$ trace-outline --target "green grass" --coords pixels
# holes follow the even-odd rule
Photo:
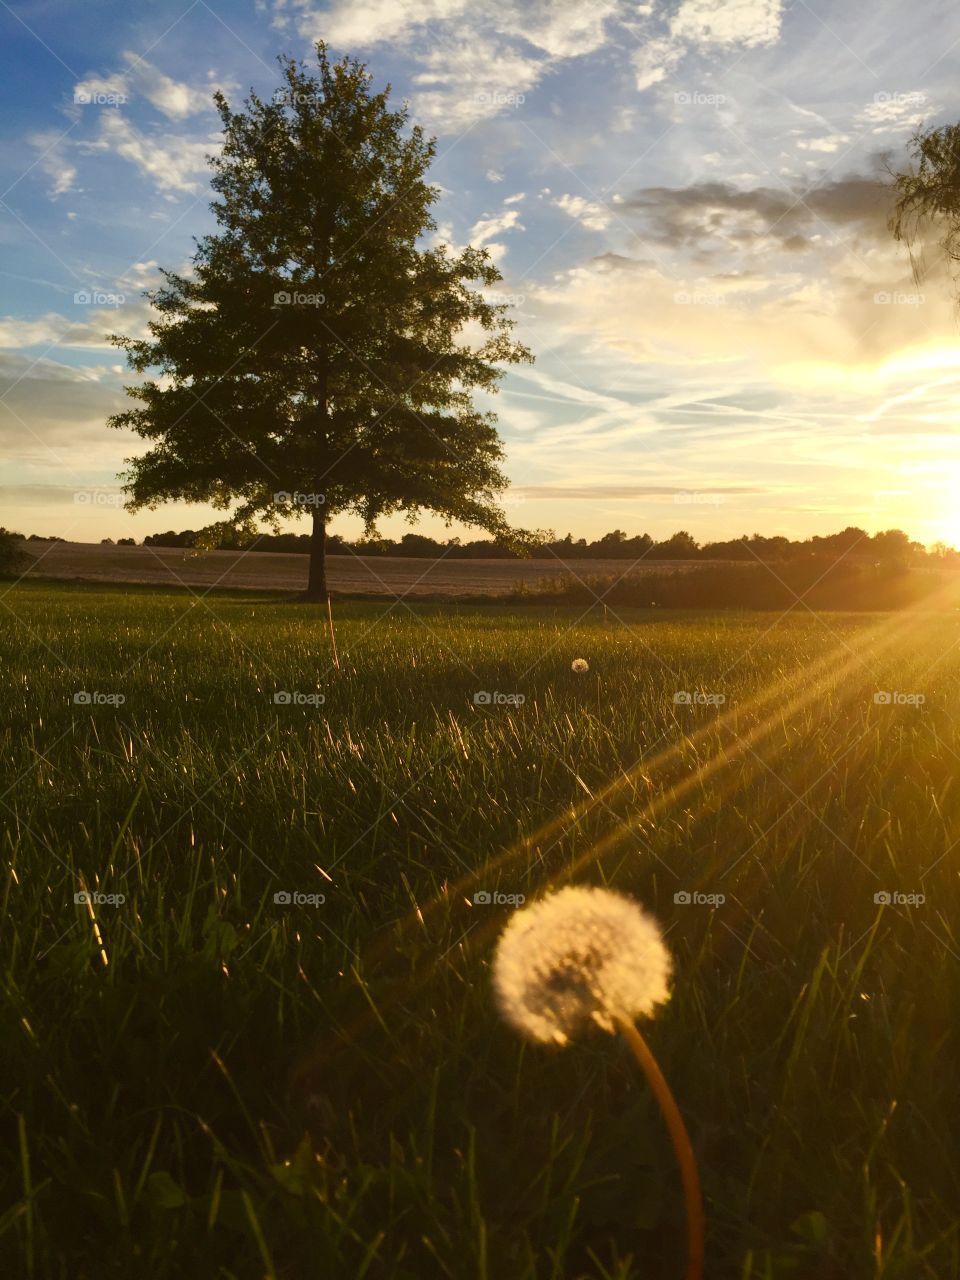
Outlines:
[[[534,895],[563,882],[607,883],[640,899],[663,920],[677,969],[674,998],[646,1031],[687,1118],[707,1193],[709,1276],[722,1280],[946,1277],[958,1274],[960,954],[957,866],[960,658],[956,616],[676,614],[504,608],[355,603],[336,606],[341,671],[332,669],[323,610],[250,597],[20,585],[0,606],[4,880],[1,1122],[6,1153],[0,1210],[4,1274],[53,1278],[312,1277],[665,1280],[682,1274],[683,1234],[676,1170],[658,1114],[623,1046],[599,1034],[561,1053],[525,1046],[498,1020],[489,989],[490,951],[510,908],[472,904],[477,889]],[[724,693],[725,706],[676,706],[675,690]],[[923,706],[874,704],[877,688],[925,694]],[[473,704],[476,690],[524,694],[524,706]],[[324,694],[323,706],[274,704],[275,690]],[[323,905],[275,905],[277,890],[326,895]],[[73,898],[81,888],[126,899],[89,910]],[[726,895],[718,907],[674,902],[679,890]],[[75,705],[77,690],[125,696],[122,705]],[[926,895],[923,904],[877,905],[879,891]],[[589,659],[589,675],[570,673],[575,656]]]

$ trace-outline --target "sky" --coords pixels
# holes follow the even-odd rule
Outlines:
[[[786,3],[776,0],[331,0],[185,0],[0,3],[0,525],[84,541],[195,527],[215,518],[208,509],[180,504],[127,514],[116,474],[143,443],[105,425],[132,377],[105,333],[144,334],[158,268],[184,269],[196,238],[212,228],[207,158],[220,144],[212,93],[221,87],[236,107],[252,88],[265,97],[279,88],[278,54],[310,59],[316,39],[361,58],[440,142],[431,178],[439,186],[438,235],[452,245],[486,245],[536,364],[509,370],[495,399],[511,485],[505,504],[515,524],[593,538],[614,527],[661,537],[683,528],[702,541],[757,531],[803,537],[847,527],[902,527],[919,540],[960,542],[958,405],[960,361],[956,283],[939,263],[917,284],[906,252],[889,231],[891,172],[903,167],[915,129],[959,120],[960,11],[952,0]],[[341,517],[333,529],[355,537],[360,521]],[[443,536],[443,523],[426,517],[417,528]],[[381,530],[398,537],[407,526],[395,520]]]

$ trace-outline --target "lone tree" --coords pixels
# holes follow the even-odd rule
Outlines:
[[[918,131],[912,139],[911,154],[916,166],[895,175],[897,196],[892,222],[894,237],[906,243],[910,253],[915,278],[919,281],[925,272],[923,249],[930,232],[936,237],[946,258],[955,263],[960,262],[960,124]]]
[[[285,86],[268,102],[252,94],[235,114],[221,92],[214,97],[225,129],[222,153],[211,160],[217,232],[197,241],[190,274],[163,272],[165,285],[147,295],[158,313],[144,341],[112,334],[136,372],[153,374],[126,391],[139,405],[111,417],[110,426],[131,429],[152,444],[123,474],[131,511],[173,500],[209,503],[231,515],[206,530],[210,540],[232,528],[250,540],[263,522],[277,531],[281,518],[311,515],[308,599],[325,599],[325,530],[336,512],[359,513],[371,533],[380,517],[403,511],[411,521],[426,509],[517,543],[527,536],[511,529],[495,499],[506,486],[495,415],[474,408],[472,392],[495,392],[505,364],[533,360],[529,350],[512,339],[507,307],[480,292],[503,279],[485,250],[426,244],[439,191],[424,180],[436,148],[419,127],[408,127],[408,111],[388,109],[389,90],[374,94],[366,67],[350,58],[331,64],[324,43],[317,44],[317,75],[293,59],[280,59]]]

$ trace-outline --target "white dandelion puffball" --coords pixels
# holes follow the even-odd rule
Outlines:
[[[571,670],[576,673],[580,674],[588,672],[589,668],[589,665],[586,659],[580,658],[573,659],[571,666]]]
[[[630,898],[607,890],[589,887],[567,887],[514,914],[499,940],[493,964],[494,987],[502,1015],[521,1033],[540,1042],[563,1044],[591,1022],[612,1033],[618,1018],[631,1020],[651,1014],[656,1006],[668,999],[672,963],[657,921]]]

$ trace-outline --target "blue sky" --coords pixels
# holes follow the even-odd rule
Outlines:
[[[959,119],[960,12],[950,3],[800,3],[765,0],[672,0],[668,3],[411,0],[124,4],[0,3],[2,130],[0,148],[0,413],[3,525],[84,540],[205,524],[206,510],[174,505],[130,517],[120,508],[116,472],[140,443],[104,426],[130,378],[104,332],[142,333],[158,265],[180,269],[211,222],[206,158],[219,144],[211,93],[219,85],[237,105],[252,86],[265,96],[278,87],[277,54],[310,58],[315,38],[362,58],[438,139],[439,235],[454,245],[485,243],[497,260],[535,366],[510,372],[496,401],[513,486],[507,500],[517,523],[592,537],[614,527],[663,535],[685,527],[701,540],[755,531],[808,535],[856,523],[873,530],[899,524],[924,541],[960,539],[956,410],[960,365],[954,283],[936,258],[920,286],[889,230],[889,165],[901,165],[913,128]]]

